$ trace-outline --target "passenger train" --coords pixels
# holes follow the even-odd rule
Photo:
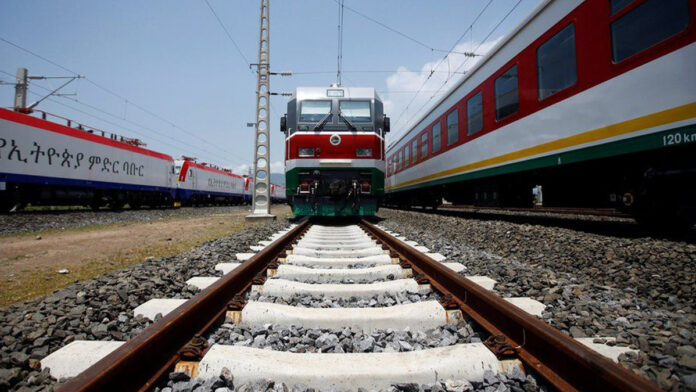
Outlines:
[[[384,115],[382,101],[372,88],[334,86],[328,87],[301,87],[296,89],[287,106],[287,112],[281,119],[281,130],[285,135],[285,166],[287,199],[296,215],[307,216],[368,216],[376,214],[384,191],[385,159],[385,136],[389,129],[389,118]]]
[[[386,204],[405,206],[437,206],[444,199],[457,204],[532,206],[532,188],[541,187],[544,206],[614,207],[633,213],[641,221],[663,224],[693,224],[696,213],[696,0],[564,0],[543,2],[467,72],[460,82],[387,149]]]
[[[57,116],[65,125],[49,120],[46,112],[34,111],[42,118],[0,108],[0,211],[6,212],[27,205],[86,205],[95,209],[107,205],[114,209],[120,209],[126,204],[135,209],[145,205],[152,207],[171,207],[181,205],[240,204],[251,201],[252,179],[205,163],[198,163],[190,157],[177,162],[169,155],[146,149],[139,140],[122,137],[76,123]],[[272,201],[282,202],[285,198],[284,187],[273,184]]]

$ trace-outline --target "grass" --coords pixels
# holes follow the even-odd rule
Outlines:
[[[210,218],[220,222],[209,226],[181,240],[164,242],[142,247],[136,247],[84,263],[79,266],[71,268],[69,274],[59,274],[55,271],[35,270],[24,270],[17,272],[11,277],[2,277],[0,284],[0,309],[15,304],[48,295],[57,290],[76,282],[87,280],[114,271],[144,262],[149,257],[155,258],[172,256],[196,248],[209,241],[228,236],[241,231],[259,223],[247,223],[241,214],[230,221],[224,221],[225,217],[218,214],[211,214]],[[116,225],[143,224],[146,223],[121,223],[87,226],[72,229],[56,230],[61,232],[74,231],[97,230]],[[293,216],[288,209],[276,212],[278,219],[283,219]],[[169,217],[170,221],[185,221],[180,217]]]

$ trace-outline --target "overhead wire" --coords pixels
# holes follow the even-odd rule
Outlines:
[[[514,5],[505,15],[489,32],[479,43],[475,50],[478,50],[490,37],[511,14],[521,4],[522,0],[518,0]],[[435,94],[432,94],[424,103],[419,109],[414,112],[406,123],[408,125],[433,98],[434,98]],[[467,58],[457,67],[457,71],[462,68],[466,64],[469,59]],[[443,84],[435,91],[439,91],[449,82],[450,78],[449,78],[443,82]]]
[[[159,142],[165,144],[178,150],[184,150],[188,156],[191,149],[198,151],[225,161],[232,159],[235,163],[243,163],[238,158],[224,156],[212,151],[199,147],[192,147],[190,143],[173,137],[158,131],[152,128],[130,120],[123,118],[116,114],[112,113],[100,108],[86,103],[72,97],[58,95],[58,97],[69,100],[93,110],[118,120],[132,125],[169,139],[186,146],[186,148],[178,147],[154,137],[135,131],[132,129],[105,119],[63,103],[54,99],[47,99],[50,101],[71,109],[75,111],[97,119],[111,125],[139,135]],[[46,91],[52,91],[50,89],[35,83],[31,83],[30,86],[36,87]],[[0,73],[12,76],[10,73],[0,69]]]
[[[460,36],[452,46],[453,50],[459,42],[466,34],[470,30],[472,30],[474,25],[488,8],[494,0],[489,0],[488,2],[481,10],[474,19],[468,28]],[[433,75],[435,70],[447,59],[450,54],[449,51],[437,64],[423,82],[419,88],[419,90],[422,90]],[[403,116],[413,103],[419,94],[420,93],[416,93],[402,111],[397,117],[397,121],[395,122],[394,127],[401,122]],[[467,62],[469,58],[465,58],[464,62]],[[475,51],[479,49],[477,48]]]
[[[411,41],[433,52],[438,52],[449,53],[450,51],[435,48],[419,40],[381,22],[355,9],[345,5],[345,8],[354,13],[396,34],[401,36],[406,39]],[[474,52],[456,52],[466,56],[475,57],[479,55]],[[338,3],[344,0],[334,0],[334,2]]]
[[[338,15],[338,33],[337,56],[337,82],[340,87],[341,84],[341,70],[342,66],[343,46],[343,30],[344,0],[339,0]]]
[[[241,49],[228,30],[208,0],[203,0],[206,4],[216,19],[218,23],[224,31],[226,35],[232,43],[237,51],[243,59],[248,67],[250,67],[251,63],[247,57],[244,54]]]
[[[402,70],[362,70],[348,71],[342,70],[340,74],[346,74],[369,73],[428,73],[432,72],[435,73],[446,73],[449,71],[425,70],[418,71]],[[303,75],[326,74],[333,74],[333,71],[292,71],[292,75]]]
[[[47,101],[49,101],[90,117],[108,124],[138,135],[142,137],[146,137],[173,148],[177,149],[178,147],[173,145],[168,142],[154,138],[150,135],[146,135],[142,133],[111,121],[82,110],[70,105],[64,103],[52,98],[48,98]],[[35,92],[28,89],[27,91],[31,94],[38,96],[43,96],[40,94]]]
[[[229,159],[233,157],[233,154],[225,149],[198,136],[194,133],[159,115],[129,99],[98,83],[88,77],[83,77],[86,81],[95,87],[123,101],[128,105],[132,106],[149,115],[171,126],[175,129],[201,142],[209,145],[217,149],[226,154],[230,154],[230,158],[225,159]],[[34,56],[65,71],[76,75],[80,74],[58,63],[21,46],[2,37],[0,37],[0,41],[4,42],[18,49]],[[10,74],[10,76],[15,76]]]

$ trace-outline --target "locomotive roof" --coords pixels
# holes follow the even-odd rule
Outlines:
[[[292,99],[307,100],[333,98],[356,99],[375,99],[380,100],[380,99],[373,87],[345,87],[341,86],[337,87],[330,87],[297,87],[292,96]],[[333,95],[328,95],[334,93],[341,94],[340,91],[342,91],[343,96]]]

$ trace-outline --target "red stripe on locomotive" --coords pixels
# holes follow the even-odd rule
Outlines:
[[[383,159],[382,149],[383,143],[382,139],[373,133],[369,134],[339,134],[341,141],[337,146],[331,145],[330,138],[333,133],[328,132],[319,134],[302,134],[296,133],[286,140],[286,160],[297,159]],[[313,157],[307,156],[300,157],[298,152],[300,148],[315,148],[315,154]],[[372,148],[372,155],[357,157],[357,148]]]

